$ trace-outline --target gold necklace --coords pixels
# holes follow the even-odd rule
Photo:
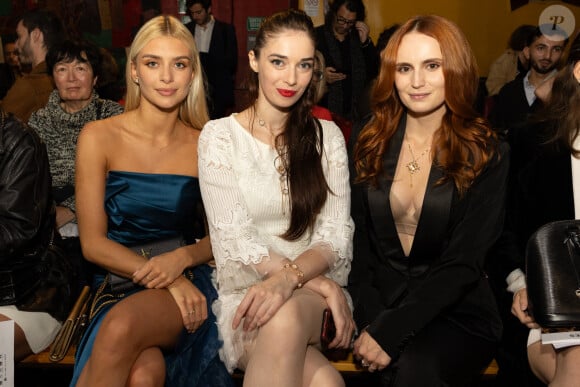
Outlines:
[[[277,138],[269,127],[267,126],[265,121],[256,115],[257,121],[258,119],[258,124],[268,130],[274,139],[274,147],[278,155],[274,160],[274,166],[279,175],[280,190],[282,195],[282,212],[284,216],[286,213],[286,202],[288,202],[289,187],[288,186],[288,178],[286,162],[285,148],[281,145],[278,144],[276,138]]]
[[[405,165],[410,176],[410,186],[412,189],[413,185],[413,181],[412,179],[414,174],[419,172],[421,169],[419,164],[419,160],[426,154],[430,151],[430,147],[426,148],[417,158],[415,158],[414,153],[409,142],[407,142],[407,144],[412,160]]]

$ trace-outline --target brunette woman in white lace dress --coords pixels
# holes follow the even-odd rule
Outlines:
[[[336,337],[329,347],[344,348],[350,345],[354,328],[350,298],[344,289],[351,263],[353,225],[350,215],[350,194],[347,157],[343,135],[333,122],[315,120],[311,114],[316,86],[313,73],[315,51],[313,26],[309,17],[302,11],[288,10],[266,18],[258,32],[254,49],[249,51],[251,106],[240,113],[206,124],[199,139],[199,171],[201,190],[208,219],[213,252],[217,265],[219,299],[214,306],[224,344],[221,355],[229,369],[239,368],[245,370],[244,386],[344,386],[343,380],[320,351],[320,335],[323,310],[330,307],[336,324]]]

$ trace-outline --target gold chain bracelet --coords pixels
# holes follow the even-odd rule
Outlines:
[[[300,289],[303,285],[303,280],[304,274],[295,263],[292,263],[288,262],[284,264],[283,269],[289,269],[293,271],[294,271],[297,276],[298,280],[298,285],[297,283],[296,288]]]

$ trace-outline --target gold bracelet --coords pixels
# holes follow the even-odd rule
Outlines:
[[[293,271],[294,271],[297,276],[298,280],[298,284],[296,286],[297,289],[300,289],[303,285],[303,280],[304,274],[295,263],[292,263],[288,262],[284,264],[283,269],[289,269]]]

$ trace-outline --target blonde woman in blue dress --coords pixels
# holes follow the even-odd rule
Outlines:
[[[86,124],[79,137],[76,164],[76,196],[80,238],[84,256],[103,269],[104,273],[95,277],[98,299],[106,301],[95,306],[94,315],[78,349],[72,386],[230,386],[232,381],[218,355],[217,327],[209,306],[217,296],[211,281],[212,269],[206,264],[212,256],[208,237],[204,237],[203,219],[198,210],[202,203],[198,180],[197,147],[201,127],[208,120],[202,72],[192,35],[175,17],[159,16],[146,23],[136,35],[130,50],[126,74],[128,88],[125,114]],[[182,239],[186,245],[147,259],[130,249],[132,245],[169,240]],[[127,278],[140,287],[121,293],[116,292],[110,285],[111,274]]]

